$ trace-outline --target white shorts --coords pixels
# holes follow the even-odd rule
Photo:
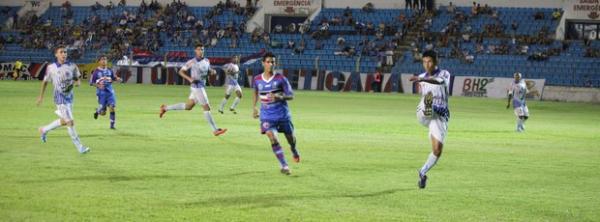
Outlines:
[[[445,143],[445,139],[447,135],[448,123],[443,119],[439,117],[434,116],[432,117],[428,117],[423,114],[422,110],[417,110],[417,118],[420,124],[424,126],[429,128],[429,136],[430,138],[434,138],[443,144]]]
[[[72,121],[73,119],[72,104],[58,104],[57,106],[56,104],[57,110],[55,110],[55,114],[59,116],[59,118],[60,118],[66,121]]]
[[[528,107],[526,106],[520,106],[522,107],[518,107],[514,109],[514,112],[517,117],[523,116],[527,116],[527,117],[529,116]]]
[[[232,92],[236,91],[240,91],[241,94],[242,90],[240,86],[241,85],[229,85],[228,83],[225,93],[227,95],[231,95],[232,93]]]
[[[205,105],[209,104],[209,101],[206,92],[204,88],[189,88],[191,89],[191,93],[190,94],[189,99],[193,100],[196,104]]]

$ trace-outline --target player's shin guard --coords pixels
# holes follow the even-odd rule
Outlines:
[[[76,131],[75,130],[74,126],[70,126],[69,128],[68,126],[68,134],[69,134],[71,138],[73,143],[80,152],[82,148],[83,147],[81,143],[78,135]]]
[[[172,110],[183,110],[185,109],[185,105],[187,104],[183,103],[177,103],[179,104],[170,105],[169,104],[166,108],[167,111]]]
[[[238,104],[239,104],[240,100],[240,98],[238,97],[236,97],[230,108],[233,109],[235,109]]]
[[[116,116],[115,112],[110,112],[110,128],[114,128],[115,122],[115,117],[116,119],[115,114]]]
[[[212,116],[210,111],[204,111],[204,114],[205,118],[212,129],[212,131],[216,131],[218,129],[214,120]]]
[[[60,119],[58,119],[54,121],[47,125],[43,127],[42,128],[42,133],[46,133],[57,128],[61,126]]]
[[[421,175],[426,175],[426,174],[436,163],[438,159],[439,158],[432,153],[430,153],[427,160],[423,166],[419,171]]]
[[[282,149],[279,143],[274,143],[276,144],[272,144],[272,150],[275,155],[280,163],[282,168],[288,165],[285,159],[283,150]]]

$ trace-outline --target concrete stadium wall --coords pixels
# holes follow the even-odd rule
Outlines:
[[[544,91],[542,96],[542,100],[570,102],[583,102],[600,103],[600,88],[579,88],[573,87],[551,86],[545,86]]]

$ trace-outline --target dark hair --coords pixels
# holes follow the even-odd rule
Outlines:
[[[275,58],[275,55],[271,52],[266,52],[263,56],[262,61],[266,61],[266,58]]]
[[[197,43],[195,46],[195,48],[202,47],[204,47],[203,43]]]
[[[422,56],[423,58],[428,57],[432,58],[433,62],[437,64],[438,63],[438,59],[437,54],[435,51],[431,50],[428,50],[424,52]]]
[[[58,45],[53,49],[53,53],[56,54],[56,53],[59,49],[64,48],[62,49],[66,48],[65,45]]]
[[[101,54],[101,55],[97,57],[97,61],[99,61],[103,58],[109,59],[108,58],[108,56],[104,54]]]

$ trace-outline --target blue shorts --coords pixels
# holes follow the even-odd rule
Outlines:
[[[294,130],[293,124],[292,124],[291,120],[283,120],[277,121],[265,120],[261,120],[261,134],[265,134],[267,130],[275,130],[282,133],[290,135],[291,134],[293,134]]]
[[[97,94],[98,102],[98,104],[103,106],[104,107],[110,106],[115,107],[116,107],[116,98],[114,94]]]

